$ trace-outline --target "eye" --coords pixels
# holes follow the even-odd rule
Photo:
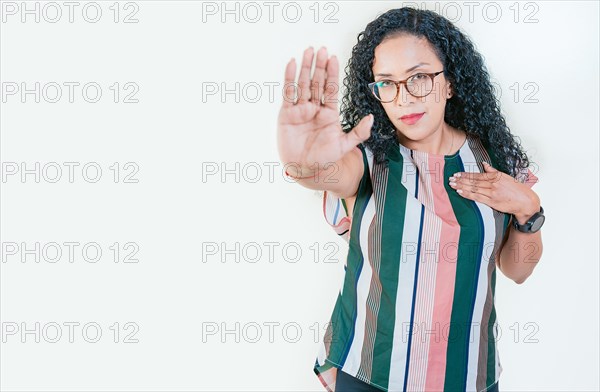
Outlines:
[[[419,73],[411,77],[411,81],[412,80],[418,81],[423,80],[429,77],[428,75],[423,73]]]
[[[379,81],[377,84],[378,87],[383,88],[393,86],[396,84],[393,81],[389,80],[381,80],[383,81]]]

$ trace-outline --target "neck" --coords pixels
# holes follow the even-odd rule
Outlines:
[[[439,155],[449,155],[453,153],[457,144],[459,138],[454,129],[443,122],[439,130],[423,140],[411,140],[399,132],[397,134],[401,144],[413,150],[426,152],[430,154]]]

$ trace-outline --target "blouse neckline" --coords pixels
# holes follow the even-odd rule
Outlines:
[[[463,143],[459,149],[455,153],[447,155],[438,154],[434,154],[422,151],[411,149],[407,147],[400,143],[398,143],[400,149],[410,154],[412,152],[423,154],[428,157],[442,159],[452,159],[458,157],[467,147],[469,139],[471,136],[467,131],[466,137]]]

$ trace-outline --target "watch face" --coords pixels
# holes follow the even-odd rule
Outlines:
[[[545,216],[541,215],[543,216],[539,216],[532,224],[531,227],[531,231],[533,232],[537,232],[542,226],[545,220]]]

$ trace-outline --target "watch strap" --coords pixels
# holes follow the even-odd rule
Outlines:
[[[516,217],[512,213],[513,225],[518,231],[520,231],[526,233],[531,233],[535,232],[531,230],[531,227],[540,216],[544,216],[544,211],[542,206],[540,204],[540,210],[541,211],[537,212],[528,219],[525,224],[521,225],[518,221]]]

